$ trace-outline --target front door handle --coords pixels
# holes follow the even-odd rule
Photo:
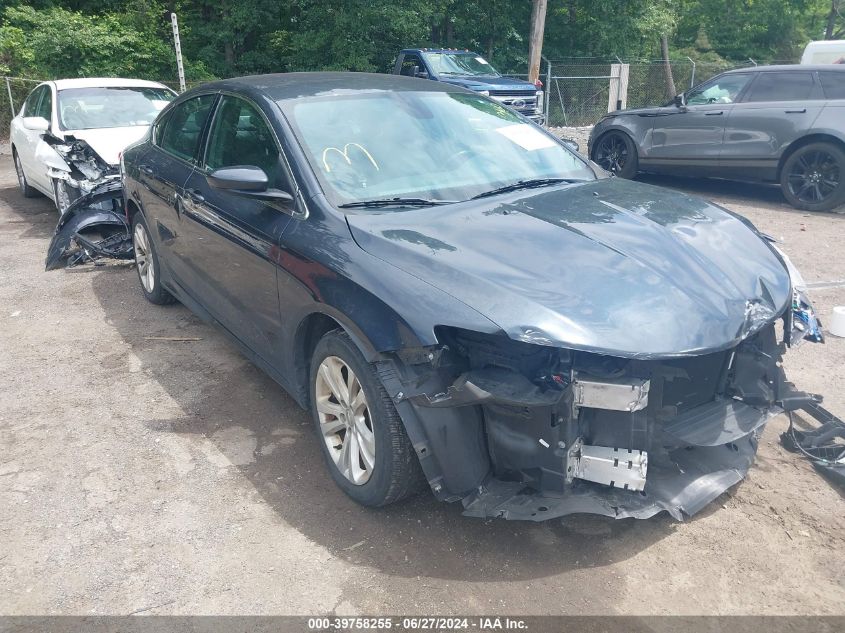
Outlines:
[[[806,113],[806,107],[801,109],[785,110],[785,113],[792,114],[802,113]]]
[[[149,176],[153,176],[153,169],[147,165],[142,163],[139,167],[140,171]]]
[[[723,115],[724,111],[712,111],[711,112],[707,112],[706,111],[705,116],[718,116]]]
[[[186,189],[185,192],[192,202],[197,203],[203,203],[205,200],[204,196],[196,189]]]

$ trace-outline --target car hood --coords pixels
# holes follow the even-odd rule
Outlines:
[[[347,218],[353,236],[363,250],[423,280],[483,314],[513,339],[633,358],[658,358],[697,354],[731,347],[782,313],[791,297],[790,279],[783,261],[748,222],[700,199],[635,182],[607,179],[507,195],[452,205],[375,214],[349,214]]]
[[[442,82],[467,88],[473,90],[523,90],[528,94],[533,94],[536,90],[535,86],[528,82],[521,80],[512,78],[497,76],[457,76],[450,75],[439,77]]]
[[[117,165],[119,161],[119,153],[128,146],[142,139],[149,130],[149,126],[135,126],[99,129],[70,130],[63,132],[65,136],[72,136],[84,140],[107,162],[112,165]]]

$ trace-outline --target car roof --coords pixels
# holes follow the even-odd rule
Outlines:
[[[77,88],[112,87],[145,87],[166,88],[163,84],[157,82],[137,79],[119,78],[73,78],[71,79],[60,79],[52,82],[59,91],[64,89]]]
[[[734,69],[726,72],[731,74],[747,72],[764,72],[787,71],[826,71],[845,72],[845,65],[837,64],[818,64],[810,65],[792,64],[790,65],[782,65],[756,66]]]
[[[468,49],[442,48],[410,48],[408,49],[404,49],[400,52],[420,52],[443,53],[448,53],[470,55],[476,55],[478,54]]]
[[[466,92],[463,88],[445,83],[398,75],[386,74],[343,72],[303,72],[245,76],[204,84],[190,92],[204,92],[218,90],[230,90],[254,96],[265,96],[276,102],[314,96],[346,95],[355,92],[394,91],[443,92]]]

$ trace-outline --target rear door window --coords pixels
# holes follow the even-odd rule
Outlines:
[[[197,154],[198,145],[216,95],[210,94],[190,99],[174,107],[165,126],[160,142],[160,147],[167,152],[185,160],[194,161]]]
[[[826,97],[828,99],[845,99],[845,72],[840,72],[820,71],[818,75]]]
[[[751,102],[805,101],[816,98],[815,84],[812,72],[761,72],[751,86],[746,101]]]

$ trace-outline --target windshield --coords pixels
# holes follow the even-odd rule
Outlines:
[[[433,53],[427,52],[422,55],[436,74],[471,76],[501,76],[484,58],[471,53]]]
[[[76,130],[125,127],[150,125],[159,113],[176,95],[166,88],[142,87],[91,87],[66,89],[58,91],[58,117],[60,130]]]
[[[584,161],[563,146],[553,137],[502,105],[479,95],[447,92],[382,91],[339,96],[308,98],[279,104],[287,114],[330,201],[337,205],[386,198],[415,198],[434,201],[462,201],[503,186],[534,179],[558,178],[570,180],[593,180],[596,176]]]

